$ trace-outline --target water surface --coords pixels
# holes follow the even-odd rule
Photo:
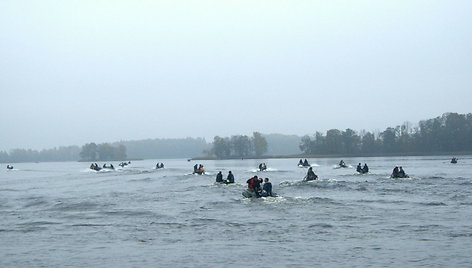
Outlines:
[[[220,267],[224,265],[232,267],[250,266],[267,267],[367,267],[423,266],[428,267],[470,267],[472,248],[472,158],[468,156],[460,158],[458,164],[450,164],[450,157],[417,157],[344,158],[351,168],[339,169],[334,168],[339,159],[308,159],[321,180],[307,183],[302,181],[307,169],[297,167],[298,159],[241,160],[188,162],[184,160],[155,160],[135,161],[129,166],[112,171],[96,172],[88,169],[89,163],[68,162],[58,163],[17,163],[14,170],[0,169],[0,267],[171,267]],[[246,199],[241,196],[247,179],[256,174],[270,179],[279,198]],[[235,175],[236,185],[214,185],[215,176],[220,169],[225,176],[230,169]],[[412,178],[406,179],[390,179],[389,175],[395,165],[401,165]],[[365,175],[356,175],[355,166],[360,162],[369,164],[371,172]],[[198,176],[190,174],[196,162],[205,165],[207,175]],[[268,164],[268,172],[255,172],[260,160]],[[163,162],[167,168],[160,170],[152,169],[157,162]]]

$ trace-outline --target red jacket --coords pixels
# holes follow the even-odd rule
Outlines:
[[[249,180],[247,180],[249,190],[250,189],[254,189],[254,186],[255,178],[254,177],[250,178]]]

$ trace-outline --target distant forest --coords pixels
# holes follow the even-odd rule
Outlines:
[[[299,147],[305,154],[312,155],[379,155],[398,154],[417,153],[428,154],[462,152],[472,152],[472,114],[445,113],[441,116],[433,119],[425,120],[419,122],[418,126],[412,127],[408,122],[395,127],[388,127],[384,131],[377,134],[363,131],[359,133],[351,129],[346,129],[344,132],[337,129],[328,130],[325,134],[317,132],[312,136],[303,136]]]
[[[57,148],[40,150],[22,149],[14,149],[9,152],[0,151],[0,162],[3,163],[28,162],[45,162],[68,161],[75,161],[79,160],[79,155],[82,149],[78,146],[69,146],[65,147],[61,147]]]
[[[441,116],[431,119],[420,121],[415,127],[408,123],[393,127],[389,127],[381,132],[355,131],[349,128],[343,131],[335,129],[329,130],[325,133],[316,132],[311,136],[302,137],[294,135],[273,134],[255,134],[251,137],[240,135],[229,137],[215,137],[213,142],[209,143],[203,138],[165,139],[152,139],[132,141],[121,141],[103,145],[99,144],[93,150],[91,143],[81,146],[71,146],[40,150],[22,149],[14,149],[8,152],[0,150],[0,163],[29,162],[66,161],[93,161],[110,160],[145,159],[188,158],[201,156],[214,157],[218,158],[279,156],[304,154],[309,155],[361,155],[426,154],[472,152],[472,114],[445,113]],[[259,143],[254,143],[256,135],[258,135]],[[237,143],[244,145],[237,150]],[[220,151],[222,144],[228,147]],[[255,148],[264,144],[263,140],[267,143],[261,147]]]
[[[81,161],[104,161],[111,160],[109,161],[125,160],[127,159],[126,148],[123,144],[119,144],[115,146],[107,143],[100,144],[98,145],[94,143],[89,143],[82,146],[82,150],[79,154]]]
[[[206,156],[215,156],[219,159],[224,159],[236,157],[237,158],[242,158],[250,156],[260,157],[267,152],[268,146],[267,140],[258,132],[254,132],[252,137],[248,137],[247,135],[236,135],[229,137],[223,137],[215,136],[211,150],[205,150]]]

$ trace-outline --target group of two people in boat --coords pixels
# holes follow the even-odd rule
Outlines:
[[[362,174],[367,173],[369,172],[369,168],[366,163],[365,163],[363,167],[362,167],[360,162],[357,166],[356,171]]]
[[[248,186],[248,191],[253,192],[256,196],[257,197],[263,197],[274,196],[272,190],[272,185],[268,178],[263,179],[257,177],[259,176],[255,175],[246,182]]]
[[[216,177],[216,183],[222,183],[229,184],[234,183],[234,176],[231,171],[229,171],[227,176],[226,180],[223,180],[223,176],[222,171],[219,171]]]

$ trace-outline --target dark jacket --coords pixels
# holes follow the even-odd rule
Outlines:
[[[234,183],[234,175],[231,173],[229,173],[226,180],[227,183]]]
[[[221,172],[219,172],[216,177],[216,182],[223,182],[223,176]]]
[[[268,196],[272,196],[272,186],[271,182],[267,182],[263,184],[263,190]]]
[[[307,173],[306,178],[307,182],[309,180],[316,180],[318,177],[314,172],[312,169],[309,169]]]

